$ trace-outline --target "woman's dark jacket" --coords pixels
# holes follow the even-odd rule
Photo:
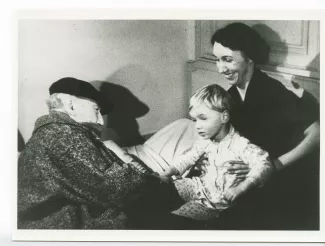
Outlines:
[[[31,139],[27,142],[26,147],[19,158],[18,169],[18,229],[85,229],[89,228],[118,229],[125,227],[126,219],[123,208],[129,201],[148,185],[148,176],[138,171],[133,166],[125,164],[111,151],[105,147],[103,143],[91,129],[74,121],[64,113],[53,112],[49,115],[43,116],[36,121],[34,130]]]
[[[235,103],[235,109],[232,116],[232,123],[239,132],[255,144],[267,150],[273,158],[278,157],[289,151],[299,144],[304,137],[304,131],[313,123],[319,119],[319,104],[312,96],[305,91],[301,99],[287,88],[280,82],[270,77],[256,68],[247,90],[244,102],[242,100],[236,87],[232,86],[228,91],[233,98]],[[252,229],[317,229],[319,226],[318,222],[319,216],[319,152],[317,150],[293,165],[278,172],[265,188],[258,190],[262,193],[256,201],[247,199],[248,207],[256,207],[251,211],[255,217],[259,219],[258,225]]]
[[[232,86],[228,91],[235,102],[235,110],[233,114],[232,122],[236,130],[255,144],[265,149],[274,157],[278,157],[292,149],[301,139],[304,130],[319,118],[319,107],[316,101],[311,100],[305,91],[302,99],[289,90],[280,82],[274,79],[257,69],[256,68],[247,90],[244,102],[242,101],[240,96],[236,87]]]

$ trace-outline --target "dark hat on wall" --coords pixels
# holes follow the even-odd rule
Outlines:
[[[101,114],[103,115],[107,114],[111,111],[113,107],[113,103],[109,100],[107,98],[88,82],[84,81],[74,78],[70,77],[66,77],[59,80],[55,82],[50,86],[49,91],[50,95],[54,94],[55,93],[60,93],[69,94],[78,97],[92,100],[96,102],[101,109]]]

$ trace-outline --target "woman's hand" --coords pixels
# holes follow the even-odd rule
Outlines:
[[[250,172],[250,167],[247,165],[242,161],[238,161],[232,160],[233,161],[228,161],[223,164],[229,174],[233,174],[239,179],[245,179],[247,174]]]
[[[238,187],[232,187],[230,188],[226,191],[223,193],[223,197],[226,201],[230,203],[234,203],[235,201],[236,200],[245,192]]]
[[[273,158],[275,159],[272,159],[272,163],[276,170],[277,171],[282,170],[284,167],[283,163],[277,158]]]
[[[251,181],[248,179],[243,180],[238,186],[234,187],[231,187],[225,191],[224,192],[222,195],[222,198],[230,203],[232,203],[236,201],[239,197],[243,195],[249,190],[255,186],[255,184]]]

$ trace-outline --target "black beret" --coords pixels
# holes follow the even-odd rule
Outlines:
[[[66,78],[59,79],[59,80],[55,82],[50,86],[49,91],[50,95],[54,94],[55,93],[60,93],[69,94],[77,97],[89,99],[95,101],[101,109],[101,114],[105,115],[111,111],[113,107],[113,103],[109,100],[107,98],[88,82],[84,81],[74,78],[70,77],[66,77]]]

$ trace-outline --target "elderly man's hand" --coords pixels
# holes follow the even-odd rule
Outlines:
[[[160,178],[162,182],[166,183],[170,183],[171,181],[171,177],[166,175],[160,175]]]
[[[137,161],[135,160],[134,160],[128,164],[131,165],[135,168],[140,172],[146,174],[144,173],[148,173],[147,172],[146,168]]]

